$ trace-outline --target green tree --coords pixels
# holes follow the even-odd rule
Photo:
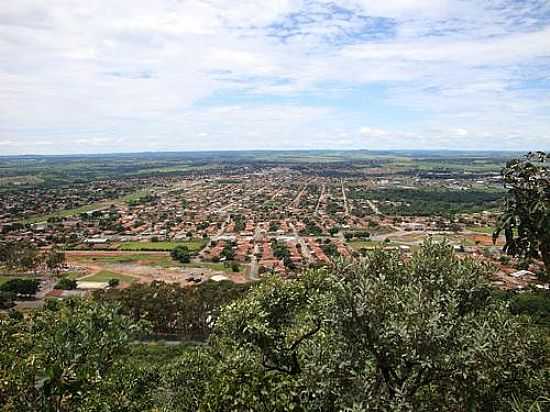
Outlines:
[[[14,294],[29,297],[34,295],[39,290],[40,286],[40,282],[38,279],[28,278],[15,278],[9,280],[0,286],[0,290],[4,292],[10,292]]]
[[[117,363],[120,356],[136,335],[142,332],[142,325],[135,323],[121,314],[118,306],[110,304],[100,304],[86,300],[75,299],[59,303],[49,303],[44,309],[31,312],[27,317],[12,318],[0,321],[0,344],[2,348],[0,355],[0,403],[3,411],[76,411],[86,400],[104,396],[104,410],[111,402],[114,395],[105,393],[110,374],[118,370]]]
[[[427,243],[410,260],[404,261],[395,253],[378,250],[358,264],[338,264],[334,270],[315,270],[304,273],[297,280],[285,281],[277,277],[270,277],[256,286],[244,297],[223,308],[209,345],[200,356],[206,357],[212,365],[209,371],[202,371],[200,376],[208,381],[208,385],[199,384],[191,374],[179,374],[178,385],[170,385],[170,399],[189,399],[178,410],[198,409],[205,411],[312,411],[356,410],[383,411],[483,410],[488,411],[508,410],[513,399],[535,399],[544,389],[545,348],[540,337],[523,319],[511,315],[502,302],[493,299],[486,277],[490,268],[472,260],[456,258],[450,246]],[[208,362],[198,356],[188,360],[191,369],[196,369]],[[191,397],[187,388],[193,388]]]
[[[550,273],[550,169],[548,165],[550,155],[542,152],[528,154],[524,159],[516,159],[508,162],[502,173],[505,186],[508,190],[504,212],[497,222],[497,228],[493,236],[495,240],[503,231],[506,238],[504,249],[507,254],[524,258],[542,258],[548,276]]]
[[[77,281],[73,279],[71,279],[67,277],[62,277],[62,278],[58,280],[58,281],[54,287],[55,289],[68,290],[73,290],[77,288]]]
[[[178,261],[182,263],[189,263],[191,258],[191,255],[189,250],[187,246],[183,245],[177,245],[171,252],[171,256],[173,259]]]

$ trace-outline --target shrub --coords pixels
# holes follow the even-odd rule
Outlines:
[[[113,288],[117,287],[120,283],[120,280],[117,278],[111,278],[113,279],[109,279],[108,284],[109,287]]]
[[[77,281],[73,279],[71,279],[67,277],[64,277],[60,279],[59,280],[54,287],[55,289],[62,290],[73,290],[77,288]]]
[[[38,291],[40,283],[38,279],[24,278],[15,278],[9,280],[0,287],[0,291],[11,292],[17,295],[30,296],[34,295]]]
[[[12,308],[15,304],[14,301],[16,297],[16,295],[12,292],[8,292],[0,291],[0,309],[8,309]]]

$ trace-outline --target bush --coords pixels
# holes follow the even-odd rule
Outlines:
[[[511,299],[510,310],[513,314],[525,314],[531,316],[534,321],[540,324],[550,326],[550,292],[546,291],[529,292],[518,294]]]
[[[14,301],[16,297],[16,295],[12,292],[8,292],[0,291],[0,309],[8,309],[12,308],[15,304]]]
[[[510,263],[510,257],[506,255],[503,255],[499,257],[500,264],[501,263],[506,265]]]
[[[120,280],[117,278],[111,278],[113,279],[109,279],[108,284],[109,287],[113,288],[117,287],[120,283]]]
[[[529,270],[530,262],[530,260],[528,259],[520,259],[517,263],[516,268],[519,270]]]
[[[24,278],[15,278],[9,280],[0,287],[0,291],[11,292],[17,295],[30,296],[34,295],[38,291],[40,283],[38,279]]]
[[[189,263],[190,261],[191,256],[188,247],[183,245],[180,245],[176,247],[171,251],[171,256],[173,259],[178,261],[182,263]]]
[[[73,290],[77,288],[77,281],[69,278],[67,277],[63,277],[58,281],[54,287],[54,289],[63,290]]]

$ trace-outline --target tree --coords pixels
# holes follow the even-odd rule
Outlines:
[[[15,304],[16,295],[12,292],[10,292],[0,291],[0,309],[9,309],[16,305]]]
[[[114,288],[116,287],[120,284],[120,280],[117,278],[112,278],[108,280],[108,285],[110,288]]]
[[[10,242],[0,243],[0,264],[4,265],[11,270],[33,270],[39,265],[39,249],[34,245],[25,241],[17,241],[15,242]]]
[[[35,295],[38,290],[40,286],[40,282],[38,279],[28,278],[14,278],[9,280],[0,286],[0,290],[4,292],[10,292],[14,294],[29,297]]]
[[[184,245],[179,245],[174,248],[171,252],[171,256],[173,259],[178,261],[182,263],[189,263],[190,261],[191,256],[188,247]]]
[[[548,276],[550,273],[550,168],[547,164],[550,160],[550,155],[542,152],[528,154],[524,159],[516,159],[508,162],[502,173],[505,186],[508,190],[504,212],[497,222],[497,228],[493,236],[494,242],[503,231],[506,239],[504,250],[507,254],[524,258],[542,258]]]
[[[270,277],[256,286],[242,299],[234,301],[223,309],[208,347],[203,354],[213,365],[210,371],[200,373],[209,385],[197,385],[193,376],[180,374],[181,393],[172,385],[172,396],[182,393],[181,399],[189,398],[188,388],[193,388],[193,396],[202,399],[173,410],[189,410],[198,404],[201,410],[215,411],[228,410],[310,411],[354,410],[359,411],[508,410],[512,399],[535,399],[544,389],[545,348],[541,338],[524,320],[514,317],[503,304],[493,298],[486,277],[490,268],[473,260],[457,258],[448,245],[426,244],[409,260],[403,261],[397,253],[377,250],[358,265],[341,263],[333,270],[315,270],[304,273],[297,280],[285,281],[277,277]],[[192,369],[201,366],[189,361]]]
[[[77,288],[77,281],[73,279],[71,279],[67,277],[64,277],[60,279],[59,280],[54,287],[55,289],[68,290],[73,290]]]
[[[58,272],[61,267],[65,264],[65,253],[55,248],[51,248],[45,255],[45,263],[47,268],[51,271]]]
[[[143,331],[143,325],[135,323],[121,314],[118,305],[101,304],[81,299],[75,299],[59,303],[49,303],[44,309],[34,311],[24,318],[12,318],[0,321],[0,400],[3,411],[31,411],[38,410],[49,411],[104,410],[113,400],[114,394],[105,392],[111,374],[119,369],[117,362],[120,356],[135,336]],[[107,403],[102,409],[79,409],[84,402],[102,395]]]

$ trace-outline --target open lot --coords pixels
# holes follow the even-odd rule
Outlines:
[[[188,247],[191,252],[197,252],[201,250],[204,246],[206,242],[199,240],[193,240],[191,241],[170,241],[148,242],[124,242],[119,245],[119,249],[125,251],[170,251],[179,246],[184,246]]]

